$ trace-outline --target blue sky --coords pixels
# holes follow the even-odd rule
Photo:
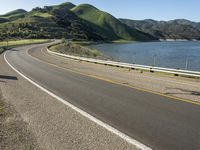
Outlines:
[[[68,2],[71,2],[75,4],[88,3],[93,5],[97,7],[102,10],[106,11],[118,18],[127,18],[140,20],[143,19],[150,19],[148,18],[159,20],[170,20],[179,18],[183,18],[188,19],[194,21],[200,22],[199,8],[200,6],[200,0],[72,0]],[[65,0],[3,0],[1,1],[0,10],[0,14],[3,14],[12,10],[19,9],[17,8],[22,8],[27,10],[31,10],[33,8],[37,6],[42,6],[58,4],[65,2],[67,1]]]

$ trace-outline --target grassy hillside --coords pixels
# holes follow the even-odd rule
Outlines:
[[[82,20],[69,10],[73,6],[75,6],[69,3],[65,3],[60,5],[54,6],[47,6],[43,8],[38,8],[40,7],[35,8],[31,11],[26,13],[25,16],[8,22],[0,23],[0,40],[8,39],[13,38],[26,38],[30,39],[35,38],[68,38],[76,40],[103,41],[104,39],[93,30],[86,21]]]
[[[86,4],[81,5],[77,6],[71,3],[64,3],[60,5],[50,6],[46,6],[42,8],[37,7],[28,12],[24,10],[20,9],[10,12],[4,15],[0,16],[0,41],[7,39],[33,39],[37,38],[41,39],[48,38],[63,38],[72,39],[78,41],[110,41],[123,39],[124,40],[146,41],[156,39],[151,36],[140,31],[135,29],[132,29],[126,25],[122,23],[117,19],[111,15],[96,8],[90,5]]]
[[[42,43],[49,42],[49,40],[43,39],[31,39],[27,40],[22,40],[10,41],[6,41],[0,42],[0,47],[7,46],[12,46],[25,45],[37,43]]]
[[[74,43],[68,42],[64,42],[66,43],[61,43],[50,47],[50,51],[51,49],[52,51],[61,53],[71,55],[84,57],[95,58],[102,58],[104,57],[103,54],[95,49],[93,49],[86,47],[78,45]]]
[[[7,50],[8,49],[18,46],[25,45],[27,45],[39,43],[43,43],[50,42],[50,40],[46,39],[28,39],[24,40],[13,40],[0,42],[0,54]]]
[[[14,15],[23,14],[27,12],[27,11],[22,9],[18,9],[7,13],[4,15],[2,16],[6,17],[9,17]]]
[[[6,15],[1,15],[0,17],[0,21],[2,19],[3,20],[4,18],[6,23],[6,21],[10,21],[25,17],[25,14],[28,12],[22,9],[18,9],[16,10],[15,10],[5,14]]]
[[[61,5],[52,6],[53,9],[61,9],[65,8],[65,9],[69,10],[75,7],[77,5],[72,4],[74,3],[67,2],[66,3],[62,3]]]
[[[96,30],[105,37],[106,37],[111,40],[125,39],[126,40],[148,40],[153,39],[152,37],[137,30],[129,28],[129,27],[122,23],[117,19],[111,15],[98,9],[91,5],[87,4],[82,4],[71,9],[76,15],[85,20],[91,23]]]

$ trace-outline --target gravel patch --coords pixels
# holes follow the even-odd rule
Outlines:
[[[29,130],[27,127],[27,123],[25,122],[24,122],[19,113],[17,113],[13,107],[10,104],[6,103],[3,97],[0,88],[0,149],[3,150],[36,150],[40,149],[34,136]]]

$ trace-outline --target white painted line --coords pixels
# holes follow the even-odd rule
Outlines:
[[[16,72],[31,83],[40,89],[56,99],[66,105],[82,115],[87,118],[99,125],[106,129],[112,133],[118,136],[127,142],[133,145],[142,150],[152,150],[151,148],[141,143],[127,135],[116,129],[102,121],[98,119],[84,111],[73,105],[60,97],[56,95],[50,91],[41,86],[29,78],[24,75],[15,68],[9,62],[6,57],[6,55],[8,51],[7,50],[4,54],[4,59],[9,66]]]

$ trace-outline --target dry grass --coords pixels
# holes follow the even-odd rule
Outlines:
[[[87,47],[82,46],[69,42],[65,42],[67,43],[63,43],[56,45],[55,45],[50,48],[52,51],[59,52],[65,54],[77,56],[88,57],[96,58],[103,57],[103,54],[97,50],[96,49],[92,49]]]
[[[29,44],[40,43],[48,42],[50,40],[44,39],[26,39],[22,40],[18,40],[4,41],[0,42],[0,47],[7,46],[16,46]]]

